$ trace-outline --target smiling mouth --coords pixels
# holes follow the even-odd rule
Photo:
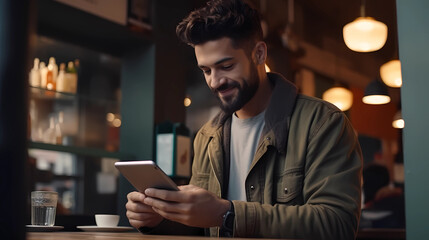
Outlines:
[[[237,90],[237,86],[236,86],[232,84],[227,84],[229,85],[223,85],[216,89],[216,91],[220,97],[224,98],[229,97]]]

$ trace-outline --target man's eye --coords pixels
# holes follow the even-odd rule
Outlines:
[[[227,70],[232,68],[233,66],[233,64],[228,65],[222,66],[222,69]]]
[[[206,74],[210,74],[211,70],[209,69],[202,69],[203,73]]]

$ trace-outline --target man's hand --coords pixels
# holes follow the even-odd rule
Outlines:
[[[190,226],[204,228],[222,225],[223,215],[229,209],[230,205],[229,201],[220,198],[207,190],[191,185],[186,185],[182,186],[179,186],[180,191],[172,191],[149,188],[145,192],[146,198],[142,201],[147,205],[152,206],[153,210],[164,218]]]
[[[156,227],[164,218],[158,214],[153,210],[151,206],[144,204],[144,199],[147,197],[143,193],[137,192],[132,192],[127,195],[128,201],[126,205],[127,212],[126,214],[128,218],[131,225],[136,228],[143,227]]]

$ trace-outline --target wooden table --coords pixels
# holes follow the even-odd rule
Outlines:
[[[406,230],[404,229],[392,229],[374,228],[371,228],[367,229],[360,229],[357,235],[357,236],[356,240],[371,240],[375,239],[379,240],[383,239],[388,240],[405,240],[406,238]]]
[[[187,236],[171,236],[149,235],[143,235],[137,232],[125,233],[119,233],[97,232],[27,232],[27,240],[105,240],[117,240],[121,239],[132,240],[203,240],[214,239],[209,237]],[[258,238],[251,238],[251,240],[262,240],[264,239]],[[231,238],[220,238],[218,239],[231,240]],[[240,240],[244,240],[246,238],[240,238]],[[275,240],[274,238],[270,240]]]

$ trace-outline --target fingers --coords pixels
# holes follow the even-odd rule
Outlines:
[[[141,221],[133,220],[134,219],[129,219],[129,222],[131,226],[137,229],[144,226],[146,225]]]
[[[145,197],[146,196],[142,193],[135,191],[134,192],[130,192],[127,196],[128,201],[134,201],[143,202],[143,201]]]
[[[191,202],[193,199],[196,192],[201,189],[195,186],[191,185],[182,185],[184,186],[179,186],[180,191],[174,191],[149,188],[144,191],[145,197],[149,197],[156,198],[166,201],[173,202]]]
[[[126,204],[126,208],[127,210],[126,215],[131,225],[136,228],[143,227],[141,226],[153,227],[157,226],[163,219],[160,215],[155,212],[151,206],[145,204],[143,200],[147,197],[143,194],[138,192],[132,192],[127,195],[128,201]]]
[[[192,185],[180,185],[182,186],[178,186],[179,190],[184,191],[188,191],[193,189],[194,188],[196,187]]]
[[[139,192],[132,192],[127,195],[128,201],[125,206],[128,211],[130,211],[138,213],[149,212],[153,212],[152,208],[144,203],[144,199],[147,197],[145,195]]]
[[[144,203],[152,207],[153,211],[157,209],[166,212],[185,213],[187,212],[190,205],[188,204],[175,202],[163,201],[165,200],[154,198],[149,197],[145,198]]]
[[[179,191],[162,190],[160,189],[149,188],[145,190],[145,195],[148,197],[154,198],[161,199],[165,201],[169,201],[171,202],[180,200],[179,193]]]
[[[140,202],[128,201],[125,206],[128,211],[136,212],[138,213],[149,212],[153,212],[152,207],[147,205],[144,203]]]
[[[155,212],[151,213],[137,213],[129,211],[127,211],[126,215],[128,219],[130,224],[134,227],[137,228],[144,226],[149,227],[154,227],[156,226],[162,221],[163,217]]]
[[[172,212],[166,212],[156,208],[154,208],[154,211],[158,214],[164,218],[172,221],[179,222],[185,224],[189,222],[190,216],[190,215],[180,213]]]

